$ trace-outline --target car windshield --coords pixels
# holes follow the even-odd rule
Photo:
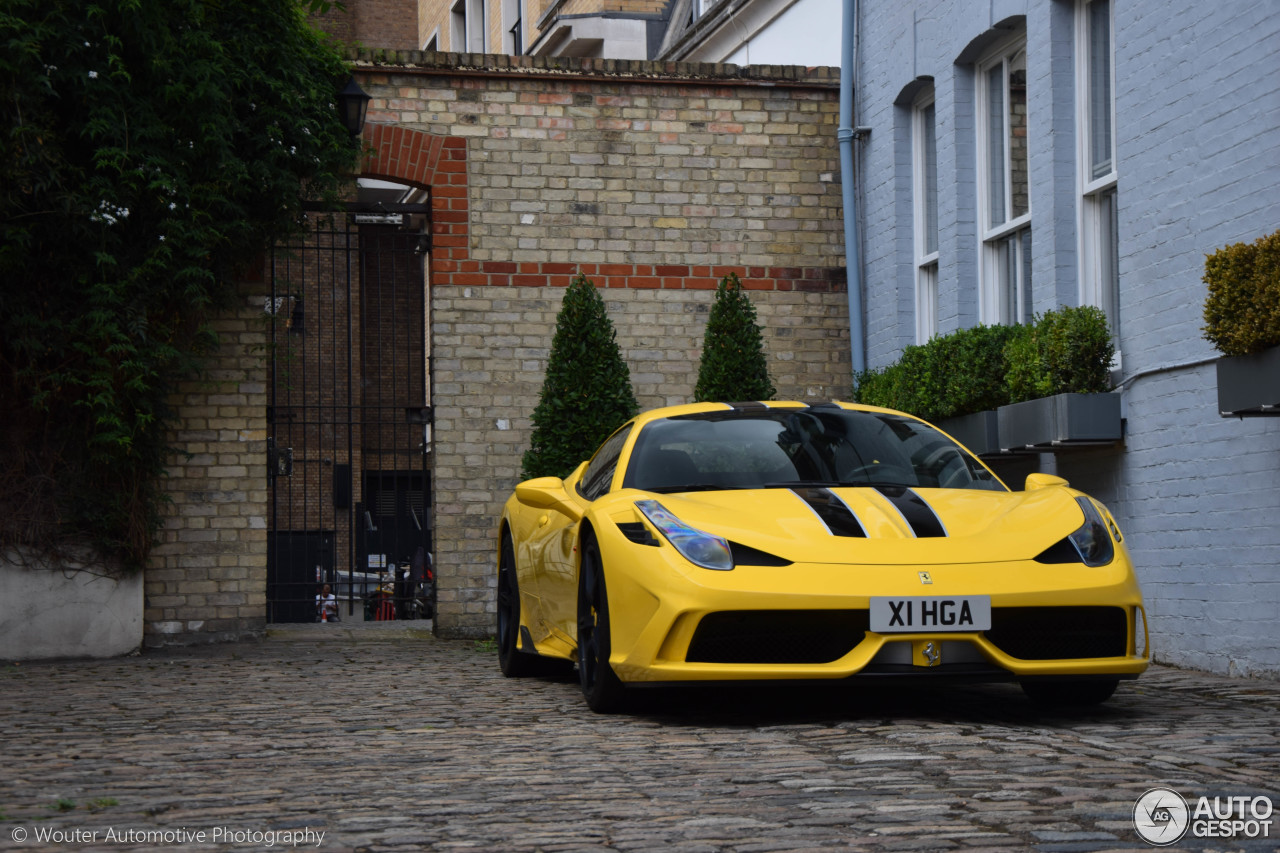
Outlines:
[[[731,411],[678,416],[648,423],[641,431],[629,459],[622,486],[656,492],[792,487],[885,486],[1006,490],[970,453],[924,422],[894,414],[846,410],[806,408],[753,412]]]

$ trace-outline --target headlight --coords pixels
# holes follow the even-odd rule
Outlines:
[[[1107,525],[1098,509],[1091,499],[1077,496],[1076,500],[1084,512],[1085,520],[1081,527],[1067,537],[1078,552],[1082,561],[1088,566],[1097,567],[1109,563],[1114,557],[1114,546]]]
[[[663,536],[689,561],[704,568],[723,571],[731,570],[734,566],[729,544],[724,538],[692,528],[677,518],[656,500],[642,500],[636,502],[636,506]]]

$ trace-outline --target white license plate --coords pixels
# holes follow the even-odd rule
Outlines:
[[[991,628],[990,596],[932,596],[928,597],[870,597],[870,630],[879,633],[912,632],[983,631]]]

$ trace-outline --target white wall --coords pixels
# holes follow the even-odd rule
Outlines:
[[[761,28],[755,31],[730,54],[720,61],[743,65],[747,64],[817,66],[841,67],[841,53],[842,3],[838,0],[798,0],[779,12],[777,3],[758,3],[760,11],[747,12],[740,16],[758,24]],[[726,30],[741,39],[744,24],[729,25]]]
[[[143,640],[143,576],[139,572],[120,580],[91,571],[35,565],[28,566],[0,559],[0,660],[14,661],[62,658],[103,658],[128,654],[140,648]]]

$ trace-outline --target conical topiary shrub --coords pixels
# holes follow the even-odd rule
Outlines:
[[[565,477],[603,442],[613,431],[639,410],[627,366],[623,360],[603,301],[592,282],[580,273],[574,278],[565,293],[552,342],[547,371],[538,406],[532,416],[534,428],[530,448],[523,456],[523,477],[528,478],[547,476]]]
[[[735,273],[729,273],[719,283],[706,328],[697,384],[695,390],[695,402],[772,400],[776,391],[770,379],[763,347],[763,340],[756,313]]]

